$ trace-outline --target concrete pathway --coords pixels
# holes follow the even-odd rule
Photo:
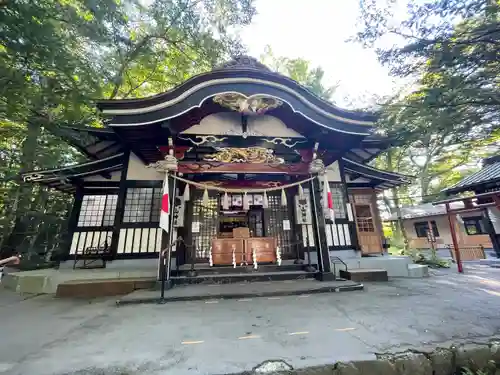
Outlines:
[[[341,360],[374,358],[375,353],[400,351],[410,348],[418,348],[487,339],[500,333],[500,269],[469,265],[465,275],[458,275],[452,271],[435,271],[429,279],[395,279],[387,283],[365,283],[365,291],[357,292],[280,297],[248,298],[236,300],[181,302],[163,305],[136,305],[116,307],[113,299],[92,302],[59,300],[44,296],[22,299],[3,290],[0,294],[0,317],[2,326],[0,345],[0,374],[18,375],[25,374],[47,375],[94,374],[150,375],[163,374],[222,374],[248,370],[268,359],[282,359],[295,367],[329,363]]]
[[[343,281],[339,281],[323,282],[312,279],[305,279],[301,280],[272,281],[266,282],[251,282],[224,284],[206,284],[184,285],[177,285],[172,288],[165,291],[163,302],[194,301],[224,299],[239,299],[259,297],[268,297],[289,296],[307,294],[332,293],[361,290],[363,289],[363,284],[347,280]],[[161,301],[161,296],[159,288],[158,290],[139,290],[122,297],[117,300],[118,305],[145,303],[157,303]]]

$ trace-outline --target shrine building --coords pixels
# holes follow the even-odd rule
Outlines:
[[[332,277],[336,260],[379,256],[385,253],[382,228],[376,197],[377,192],[409,182],[409,177],[371,167],[369,162],[391,145],[387,139],[374,133],[375,114],[343,110],[324,100],[291,79],[272,71],[252,58],[241,56],[207,73],[195,76],[167,92],[141,99],[100,100],[97,106],[106,120],[103,128],[64,128],[66,140],[89,158],[85,163],[22,174],[24,181],[40,184],[74,195],[74,205],[69,218],[67,238],[60,261],[62,267],[117,267],[121,265],[158,267],[160,254],[165,258],[169,279],[199,277],[207,269],[220,269],[229,272],[268,272],[327,280]],[[168,223],[160,227],[162,209]]]

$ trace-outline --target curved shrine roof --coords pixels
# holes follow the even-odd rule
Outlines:
[[[240,106],[240,108],[228,107],[232,110],[251,110],[253,104],[257,102],[264,103],[270,113],[279,106],[289,107],[293,112],[322,127],[333,130],[351,134],[365,136],[369,134],[374,123],[377,119],[376,114],[341,109],[317,96],[305,87],[293,80],[280,74],[274,72],[253,58],[245,56],[240,56],[208,72],[194,76],[178,86],[164,93],[145,98],[135,99],[101,100],[96,104],[104,115],[112,118],[109,125],[113,127],[140,126],[173,119],[202,106],[208,101],[213,101],[221,97],[229,98]],[[269,102],[275,102],[276,106],[269,107]],[[217,104],[225,104],[220,99]]]

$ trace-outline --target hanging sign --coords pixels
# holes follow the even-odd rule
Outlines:
[[[192,233],[199,233],[200,231],[200,222],[192,222]]]
[[[290,220],[283,220],[283,230],[287,231],[291,230]]]

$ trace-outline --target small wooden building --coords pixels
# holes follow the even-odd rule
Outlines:
[[[441,258],[449,258],[453,257],[453,244],[450,224],[446,212],[445,204],[437,205],[433,205],[431,202],[414,206],[401,208],[401,218],[405,231],[408,242],[409,248],[417,250],[425,255],[430,255],[430,250],[435,249]],[[476,249],[467,252],[472,254],[463,258],[468,258],[473,255],[477,259],[494,256],[495,252],[488,232],[487,227],[484,223],[484,216],[482,208],[476,208],[463,213],[452,221],[456,234],[459,248],[464,249]],[[450,205],[452,209],[463,209],[465,205],[461,202],[452,202]],[[392,215],[389,220],[392,221],[397,221],[397,215]],[[430,230],[432,230],[432,235],[428,235]]]
[[[207,73],[193,77],[168,92],[142,99],[101,100],[98,107],[107,120],[104,128],[67,128],[65,138],[90,158],[87,163],[23,174],[24,180],[58,189],[74,196],[74,207],[70,217],[68,242],[62,262],[82,259],[93,250],[106,248],[108,260],[138,262],[143,259],[158,259],[160,251],[171,246],[171,272],[176,272],[186,264],[242,267],[266,264],[280,265],[284,262],[310,263],[322,278],[328,278],[331,273],[330,257],[347,253],[378,254],[383,252],[381,223],[376,200],[377,191],[408,182],[407,177],[373,168],[367,164],[391,144],[374,133],[375,114],[346,111],[322,100],[293,80],[273,72],[252,58],[239,57]],[[176,167],[169,174],[171,229],[168,233],[159,228],[165,173],[150,166],[173,161]],[[331,198],[333,210],[327,207]]]
[[[437,202],[447,204],[449,213],[453,211],[453,220],[457,221],[457,217],[467,217],[472,212],[476,217],[477,224],[481,229],[489,238],[495,253],[496,257],[500,257],[500,154],[483,160],[483,165],[481,170],[465,178],[454,185],[444,190],[444,193],[450,198],[442,202]],[[456,202],[462,202],[463,209],[454,209],[450,206]]]

